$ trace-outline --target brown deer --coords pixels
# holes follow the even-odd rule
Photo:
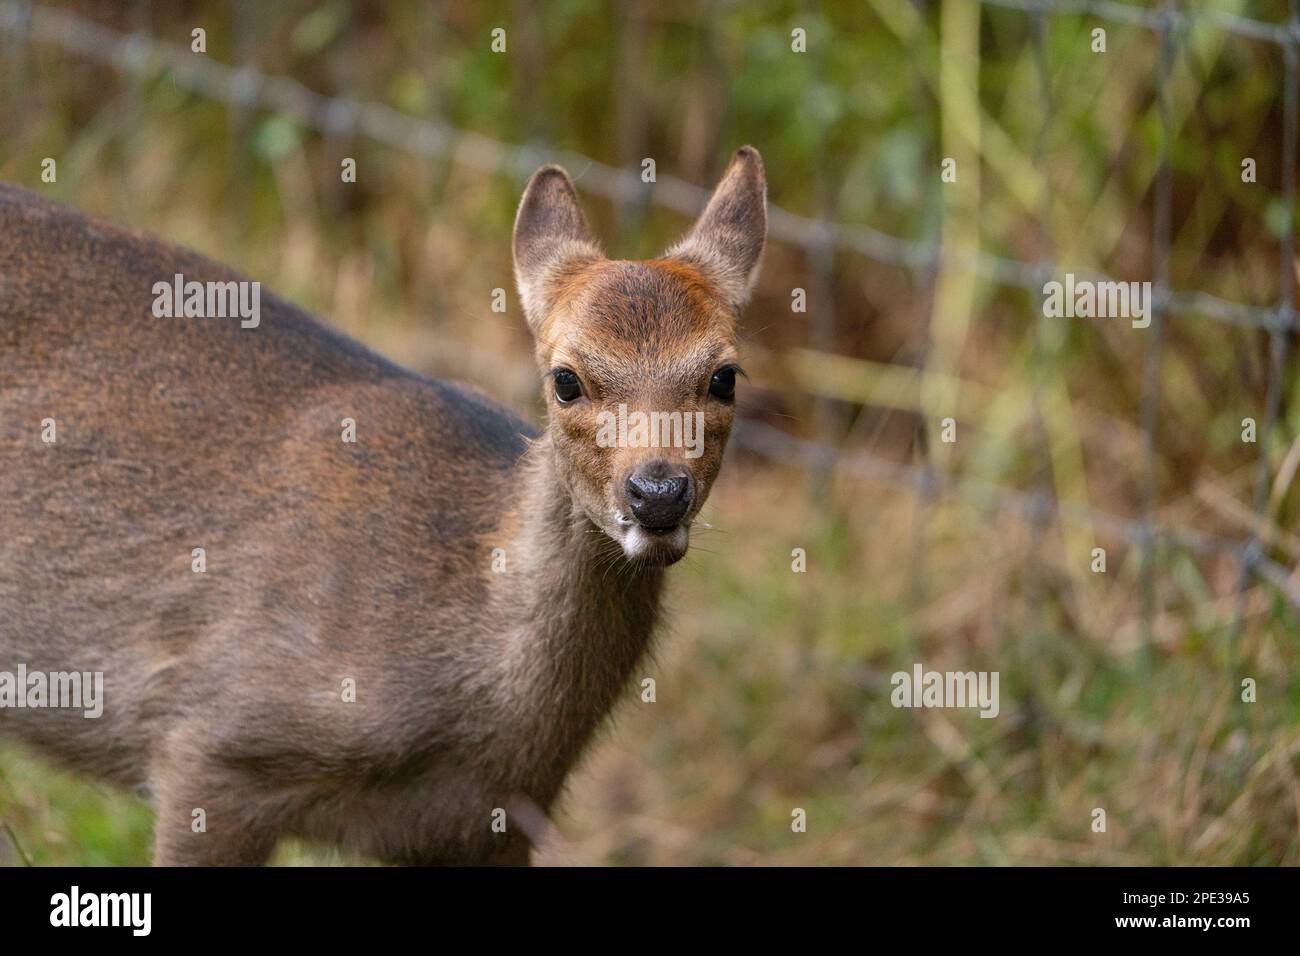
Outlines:
[[[531,848],[516,808],[548,811],[584,747],[631,680],[655,628],[666,567],[684,556],[690,528],[716,477],[733,418],[737,319],[756,274],[766,235],[766,185],[758,152],[739,149],[696,224],[662,259],[607,260],[590,234],[567,173],[551,165],[532,175],[518,209],[513,242],[515,273],[550,413],[540,434],[474,391],[407,372],[268,295],[257,319],[157,316],[154,287],[179,277],[211,285],[245,281],[217,264],[158,240],[103,224],[17,188],[0,185],[0,673],[103,673],[102,717],[65,706],[0,706],[0,731],[76,768],[147,792],[157,810],[155,861],[160,864],[262,864],[285,834],[397,863],[526,864]],[[703,452],[596,440],[599,417],[620,408],[703,415]]]

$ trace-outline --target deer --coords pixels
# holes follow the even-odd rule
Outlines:
[[[551,814],[567,777],[631,682],[656,633],[667,569],[687,553],[692,526],[716,479],[734,418],[739,326],[767,241],[766,176],[758,151],[739,148],[687,233],[656,260],[609,260],[591,233],[571,177],[558,165],[540,167],[525,184],[512,233],[514,279],[533,344],[547,419],[539,431],[472,386],[424,377],[374,353],[275,295],[261,296],[258,320],[154,314],[155,284],[248,282],[232,270],[155,237],[113,226],[14,186],[0,185],[0,672],[103,674],[102,714],[51,706],[0,706],[0,736],[82,774],[140,792],[155,809],[153,863],[163,866],[262,866],[287,836],[394,865],[530,865],[529,811]],[[689,458],[681,448],[595,441],[597,417],[617,407],[702,415],[701,453]]]

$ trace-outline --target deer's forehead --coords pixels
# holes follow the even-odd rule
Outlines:
[[[704,278],[691,266],[664,260],[641,262],[604,262],[570,278],[560,293],[545,332],[552,345],[605,353],[611,360],[639,361],[650,355],[661,359],[707,347],[730,344],[734,339],[734,320]]]
[[[709,311],[710,303],[692,304],[682,299],[675,288],[667,294],[627,294],[600,290],[573,312],[571,320],[558,326],[550,363],[575,368],[591,380],[611,390],[631,387],[680,387],[690,392],[723,362],[735,361],[734,321]]]

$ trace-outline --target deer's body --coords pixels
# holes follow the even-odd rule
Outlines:
[[[552,427],[539,437],[511,414],[471,391],[411,374],[326,329],[285,302],[264,295],[257,329],[223,318],[155,318],[148,289],[178,272],[198,282],[239,278],[194,254],[95,222],[15,188],[0,187],[0,670],[104,672],[104,716],[89,720],[77,709],[0,709],[0,730],[101,777],[148,790],[158,810],[157,859],[165,863],[257,863],[283,834],[302,835],[396,862],[527,862],[523,811],[549,808],[586,743],[626,686],[655,626],[666,560],[632,560],[596,522],[575,486],[573,455]],[[648,264],[604,264],[595,284],[636,280],[671,299],[673,276]],[[533,281],[556,282],[594,264],[566,260],[565,272],[538,272]],[[345,417],[356,422],[356,443],[340,438]],[[207,571],[192,571],[194,548],[204,548]],[[42,442],[44,419],[55,421],[56,441]],[[496,808],[506,810],[506,832],[492,828]]]

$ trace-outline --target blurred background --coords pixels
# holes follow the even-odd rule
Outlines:
[[[391,358],[427,374],[469,380],[535,421],[542,410],[531,348],[511,279],[510,226],[525,176],[544,161],[564,162],[610,255],[653,257],[685,230],[736,145],[754,144],[767,163],[772,228],[761,280],[746,319],[738,427],[704,518],[714,525],[670,576],[670,621],[644,674],[657,680],[657,703],[630,693],[573,778],[555,820],[563,839],[541,861],[614,864],[1300,864],[1299,414],[1295,368],[1296,5],[1282,0],[1139,4],[1002,0],[856,0],[850,3],[587,2],[24,3],[0,0],[0,178],[223,260]],[[141,865],[150,859],[151,814],[144,803],[0,748],[0,863]],[[1156,283],[1158,308],[1148,329],[1121,319],[1046,319],[1041,288],[1068,273]],[[1002,713],[892,708],[890,675],[919,663],[930,669],[999,671]],[[276,857],[284,865],[338,861],[328,849],[289,844]],[[509,290],[506,313],[491,311],[495,288]],[[807,833],[791,832],[794,809],[807,810]],[[57,182],[41,181],[44,158],[57,160]],[[195,28],[205,30],[206,53],[191,52]]]

